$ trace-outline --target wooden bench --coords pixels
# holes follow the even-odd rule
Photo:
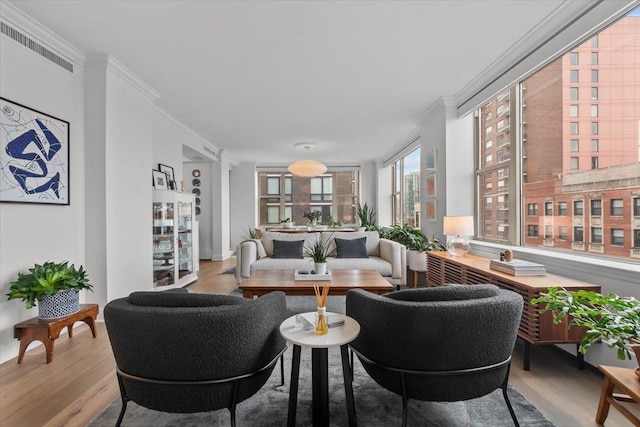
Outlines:
[[[52,319],[41,319],[37,317],[19,323],[14,326],[14,338],[20,340],[20,347],[18,360],[18,364],[22,363],[25,352],[29,344],[35,340],[39,340],[44,344],[46,351],[46,363],[51,363],[53,355],[54,340],[58,338],[62,329],[66,327],[70,338],[72,338],[72,332],[73,324],[78,321],[82,321],[90,327],[94,338],[96,337],[95,322],[99,309],[98,304],[81,304],[78,312],[68,316]]]

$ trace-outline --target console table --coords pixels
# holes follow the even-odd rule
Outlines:
[[[532,304],[531,300],[537,298],[541,292],[547,292],[550,287],[563,287],[570,291],[583,290],[601,292],[600,286],[560,276],[549,274],[542,276],[514,276],[490,269],[490,259],[469,254],[459,257],[455,257],[444,251],[427,252],[427,286],[439,286],[445,284],[493,284],[501,288],[513,291],[521,295],[524,300],[524,304],[521,322],[519,328],[518,335],[524,342],[523,370],[530,370],[530,345],[569,343],[579,343],[584,336],[585,332],[584,328],[573,326],[569,329],[567,317],[558,324],[553,323],[552,313],[548,312],[540,315],[538,304]],[[577,351],[579,369],[583,367],[584,360],[581,352]]]

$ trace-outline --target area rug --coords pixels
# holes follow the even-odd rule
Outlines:
[[[485,426],[489,427],[512,426],[512,422],[500,389],[482,398],[461,402],[431,402],[409,401],[408,426]],[[267,383],[257,394],[237,405],[237,427],[280,427],[286,425],[289,394],[291,359],[292,351],[290,347],[285,354],[285,386],[280,385],[279,363]],[[354,368],[354,393],[358,426],[384,427],[401,425],[402,413],[401,397],[378,386],[366,373],[357,359]],[[122,426],[151,426],[156,427],[230,425],[229,411],[225,409],[207,413],[187,414],[171,414],[150,410],[130,402]],[[330,420],[332,426],[348,426],[339,348],[330,348],[329,356]],[[311,392],[311,350],[302,348],[296,426],[312,426]],[[525,399],[518,391],[510,387],[508,393],[521,426],[554,426],[551,422]],[[88,425],[94,427],[114,427],[121,408],[119,397]]]

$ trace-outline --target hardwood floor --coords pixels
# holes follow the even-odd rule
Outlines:
[[[97,338],[93,340],[90,330],[83,324],[74,330],[74,338],[70,339],[64,334],[56,342],[52,364],[46,364],[43,345],[27,351],[22,364],[18,365],[16,358],[0,365],[0,427],[84,426],[119,395],[115,371],[115,365],[104,324],[97,324]],[[585,426],[597,426],[594,420],[603,376],[594,368],[590,367],[582,371],[575,368],[575,358],[555,348],[542,346],[532,348],[531,371],[522,371],[522,345],[518,344],[515,348],[509,383],[517,389],[555,424],[562,427]],[[228,294],[236,287],[235,275],[219,273],[235,265],[235,258],[221,262],[201,262],[199,279],[188,288],[193,292]],[[605,424],[611,427],[632,425],[618,411],[612,408]]]

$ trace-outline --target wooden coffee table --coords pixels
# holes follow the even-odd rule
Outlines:
[[[294,281],[294,270],[259,270],[254,273],[239,286],[245,298],[251,298],[275,291],[283,291],[286,295],[293,296],[315,295],[313,284],[327,283],[323,281]],[[332,278],[330,286],[329,295],[345,295],[350,289],[363,289],[378,294],[383,294],[391,291],[395,288],[375,270],[331,270]]]

